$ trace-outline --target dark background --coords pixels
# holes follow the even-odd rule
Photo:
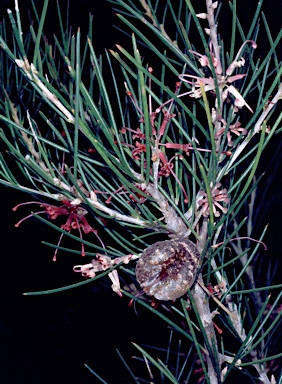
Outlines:
[[[133,383],[133,379],[129,375],[115,352],[115,348],[119,349],[129,364],[149,379],[144,365],[139,365],[129,358],[137,352],[130,343],[165,345],[168,339],[169,332],[160,321],[149,316],[146,312],[129,307],[127,298],[121,299],[111,291],[98,284],[89,284],[82,287],[51,295],[31,296],[22,296],[23,292],[38,291],[60,287],[80,281],[83,279],[73,273],[74,257],[59,251],[57,263],[52,261],[53,250],[41,244],[41,239],[56,244],[59,234],[51,231],[41,223],[32,218],[16,229],[13,225],[24,216],[23,212],[30,212],[30,209],[13,212],[12,207],[20,202],[28,200],[28,196],[1,186],[0,191],[1,266],[0,271],[0,382],[6,384],[58,384],[63,382],[70,384],[91,384],[100,382],[84,366],[85,362],[109,383]],[[273,140],[262,160],[260,171],[265,172],[265,185],[272,170],[276,167],[269,189],[264,197],[265,209],[261,209],[257,229],[258,233],[266,223],[270,223],[265,240],[269,248],[267,258],[272,262],[281,259],[281,223],[282,207],[281,200],[282,174],[281,157],[277,155],[273,158],[276,148],[280,145],[278,140]],[[93,43],[97,53],[103,53],[104,48],[114,48],[114,43],[129,45],[128,39],[112,27],[116,19],[110,4],[103,0],[81,1],[71,1],[71,22],[74,32],[80,25],[84,34],[87,30],[88,13],[92,12],[94,16]],[[282,5],[280,0],[267,0],[263,6],[275,38],[281,26]],[[238,9],[244,23],[250,22],[255,1],[238,1]],[[55,1],[50,1],[46,33],[51,35],[57,32]],[[2,0],[0,10],[1,20],[7,7],[14,9],[14,2]],[[31,1],[24,1],[24,6],[20,4],[22,14],[28,19],[28,10],[32,10]],[[262,56],[269,49],[262,39],[259,48]],[[274,283],[281,283],[279,264]],[[222,20],[227,29],[230,21],[226,15]],[[66,1],[60,1],[62,9]],[[39,6],[43,1],[35,1]]]

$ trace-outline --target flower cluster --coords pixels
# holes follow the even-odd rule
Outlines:
[[[79,231],[80,238],[82,239],[82,232],[85,234],[92,232],[94,233],[101,243],[104,246],[99,236],[98,235],[98,231],[92,228],[85,217],[88,211],[84,208],[80,206],[81,202],[78,198],[72,201],[63,198],[62,203],[64,204],[59,207],[50,204],[33,201],[19,204],[12,209],[15,211],[21,206],[29,204],[38,204],[45,209],[42,211],[38,211],[29,215],[22,219],[14,225],[17,227],[25,220],[35,215],[46,213],[51,220],[55,220],[59,216],[68,216],[68,217],[65,223],[61,225],[61,229],[71,233],[71,230],[76,229]],[[82,242],[81,255],[85,256],[84,244]],[[59,246],[63,236],[63,232],[59,239],[57,246]],[[53,259],[55,262],[58,249],[56,249]]]
[[[130,260],[135,260],[139,256],[129,254],[124,256],[113,259],[105,255],[97,254],[95,259],[92,260],[92,262],[84,265],[77,265],[73,267],[74,272],[82,273],[82,276],[91,278],[95,277],[97,272],[101,272],[111,268],[120,263],[128,264]],[[116,269],[115,269],[108,273],[108,275],[112,282],[112,286],[111,287],[113,291],[117,293],[122,298],[122,294],[120,290],[120,283],[118,273]]]
[[[225,189],[220,190],[221,186],[221,183],[217,183],[213,189],[211,190],[212,200],[212,209],[215,217],[220,217],[220,212],[216,209],[219,208],[222,212],[223,214],[227,213],[227,208],[223,206],[220,202],[227,204],[229,203],[230,199],[228,196],[227,189],[223,188]],[[199,194],[198,204],[202,209],[202,214],[207,217],[210,213],[210,209],[207,195],[205,191],[200,191]]]
[[[242,95],[238,92],[234,86],[230,84],[237,80],[239,80],[246,76],[246,74],[239,74],[231,76],[235,68],[239,68],[244,66],[245,62],[244,57],[240,58],[243,48],[246,43],[250,42],[253,48],[255,49],[257,45],[253,40],[246,40],[242,45],[237,54],[234,60],[229,66],[226,71],[223,77],[222,72],[221,64],[214,54],[212,48],[212,44],[210,47],[210,59],[206,56],[194,51],[190,50],[190,53],[197,57],[202,67],[208,67],[211,71],[211,63],[217,74],[217,85],[214,79],[211,77],[208,78],[191,75],[183,74],[179,75],[179,78],[183,81],[187,83],[192,84],[192,92],[190,93],[190,97],[198,98],[201,97],[201,91],[200,87],[202,83],[205,91],[214,91],[218,85],[220,87],[224,89],[222,97],[224,102],[227,98],[230,92],[235,98],[234,105],[236,109],[241,108],[245,105],[252,113],[253,111],[251,108],[246,102]]]
[[[229,147],[233,146],[233,143],[231,135],[232,133],[238,136],[247,134],[247,130],[245,128],[241,127],[241,123],[238,121],[233,124],[229,125],[228,128],[226,135],[228,144]],[[217,139],[225,133],[227,126],[227,122],[222,118],[220,118],[220,120],[222,124],[222,129],[221,129],[216,133],[215,134],[215,139]],[[213,108],[212,115],[214,121],[216,113],[214,109]]]

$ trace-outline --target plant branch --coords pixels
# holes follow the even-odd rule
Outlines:
[[[277,103],[282,97],[282,85],[281,83],[277,92],[271,101],[261,114],[260,118],[259,118],[254,127],[248,134],[246,138],[244,140],[237,148],[229,162],[227,167],[224,171],[224,174],[227,174],[231,167],[242,152],[256,133],[260,132],[263,123],[266,119],[270,112]]]

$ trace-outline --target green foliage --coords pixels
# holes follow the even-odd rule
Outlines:
[[[37,214],[37,218],[64,235],[79,241],[82,251],[48,244],[61,251],[85,254],[92,258],[99,252],[94,262],[77,269],[89,278],[81,285],[109,275],[116,293],[132,298],[155,316],[159,316],[190,347],[183,360],[182,354],[170,365],[170,345],[167,350],[167,361],[158,360],[143,347],[135,345],[148,367],[154,367],[162,382],[187,382],[197,367],[196,353],[207,384],[225,381],[232,369],[240,369],[243,374],[252,375],[246,367],[255,366],[257,376],[251,382],[271,383],[266,374],[269,361],[282,356],[281,352],[272,357],[271,340],[277,332],[282,313],[279,309],[281,292],[272,303],[267,291],[281,289],[281,285],[258,287],[254,277],[254,261],[259,254],[265,230],[254,247],[252,241],[254,205],[257,185],[261,177],[257,172],[261,155],[269,142],[281,128],[282,113],[276,108],[282,95],[281,79],[282,71],[276,52],[282,33],[273,39],[264,14],[262,20],[270,47],[265,59],[257,58],[254,51],[259,30],[259,18],[262,2],[259,3],[248,31],[244,31],[236,15],[236,0],[229,4],[232,23],[230,40],[220,40],[215,22],[220,14],[220,7],[208,0],[201,4],[203,15],[196,14],[191,1],[179,1],[177,10],[172,2],[117,0],[110,1],[118,8],[118,17],[131,41],[131,49],[117,45],[117,50],[106,53],[105,57],[97,57],[92,36],[92,16],[89,21],[89,33],[86,42],[79,29],[74,37],[58,3],[58,21],[62,36],[49,43],[44,37],[44,26],[48,2],[45,0],[41,16],[35,11],[35,20],[28,32],[22,31],[20,10],[9,12],[13,39],[8,38],[10,29],[4,22],[1,26],[1,69],[0,134],[2,149],[0,156],[0,183],[37,196],[48,216],[48,221]],[[175,238],[192,237],[202,254],[198,281],[186,297],[175,302],[161,303],[158,308],[150,307],[146,294],[136,298],[134,291],[140,288],[135,279],[134,262],[148,245],[168,236]],[[212,320],[213,315],[224,330],[224,337],[217,337]],[[116,269],[123,275],[126,290],[119,286]],[[51,223],[63,214],[67,222],[61,226]],[[32,292],[28,294],[43,294],[76,287],[75,285],[44,292]],[[96,241],[83,239],[91,231],[96,237]],[[105,382],[91,368],[86,366],[100,381]],[[156,376],[147,368],[152,380]],[[234,341],[240,346],[234,351]]]

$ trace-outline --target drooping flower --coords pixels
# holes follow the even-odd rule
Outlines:
[[[159,157],[161,161],[161,165],[160,170],[158,174],[158,176],[163,176],[167,177],[172,173],[173,173],[174,164],[172,162],[172,158],[169,162],[167,159],[165,155],[162,151],[159,151],[158,153],[158,157]]]

